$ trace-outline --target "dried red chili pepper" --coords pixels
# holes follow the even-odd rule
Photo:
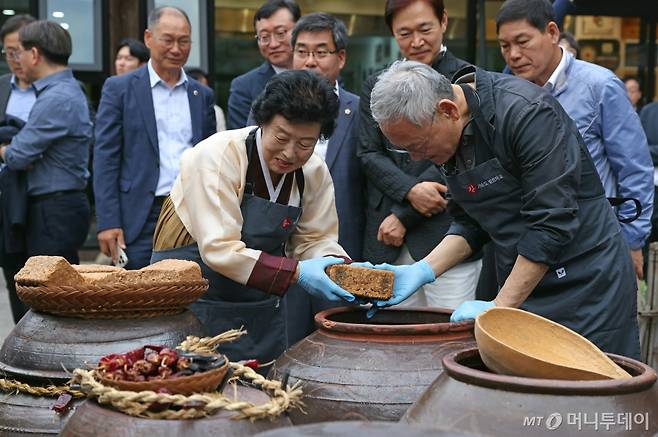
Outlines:
[[[124,380],[125,380],[125,374],[123,370],[121,369],[114,369],[116,370],[108,371],[103,372],[103,376],[111,380],[119,381]]]
[[[73,399],[71,395],[67,393],[62,393],[58,398],[51,408],[53,410],[57,413],[62,414],[66,412],[70,406],[71,401]]]
[[[149,375],[153,373],[157,370],[157,366],[154,364],[150,362],[143,359],[137,361],[133,364],[133,368],[137,370],[140,373],[144,375]]]
[[[189,368],[191,363],[189,359],[185,357],[179,357],[176,363],[176,370],[181,371]]]
[[[111,371],[121,368],[126,364],[126,359],[124,355],[118,354],[112,354],[102,357],[99,361],[99,368],[104,370]]]
[[[249,360],[243,360],[239,362],[241,364],[245,366],[253,369],[256,370],[260,368],[260,364],[258,360],[256,359],[251,359]]]
[[[177,353],[173,350],[169,348],[163,348],[159,353],[159,355],[161,359],[160,365],[163,366],[171,366],[177,362],[178,358],[178,357]]]
[[[126,358],[126,361],[129,366],[133,365],[136,361],[144,359],[145,350],[144,346],[143,348],[135,349],[124,354]]]
[[[161,379],[165,379],[172,375],[173,374],[173,370],[171,368],[163,366],[162,365],[159,369],[158,367],[158,375],[159,375]]]
[[[157,366],[159,366],[161,359],[161,357],[155,352],[150,352],[146,354],[145,359],[148,362],[153,364]]]

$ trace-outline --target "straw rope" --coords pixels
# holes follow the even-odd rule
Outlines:
[[[42,386],[32,386],[26,383],[23,383],[19,381],[10,379],[0,379],[0,389],[6,392],[13,393],[17,393],[19,392],[26,393],[37,396],[52,397],[58,396],[62,394],[70,394],[73,398],[86,397],[85,393],[72,389],[67,385],[61,386],[49,385],[44,387]]]
[[[301,398],[301,389],[298,384],[284,389],[280,388],[280,383],[267,380],[260,375],[253,379],[253,370],[237,363],[231,363],[231,367],[235,369],[242,378],[251,379],[255,384],[264,383],[262,388],[279,386],[270,397],[270,401],[260,405],[229,398],[219,392],[194,394],[189,396],[157,393],[150,391],[135,392],[118,390],[104,385],[97,381],[94,376],[94,372],[75,368],[72,383],[77,384],[89,397],[95,397],[100,404],[109,404],[124,413],[132,416],[156,419],[191,419],[209,416],[222,409],[236,413],[235,419],[248,419],[253,420],[267,418],[273,419],[292,407],[302,407]],[[153,411],[149,410],[155,404],[164,404],[169,407],[163,411]],[[177,410],[170,409],[172,406],[181,408]]]
[[[201,338],[194,336],[187,336],[185,341],[184,341],[176,348],[189,352],[193,352],[203,354],[217,354],[216,349],[219,344],[236,340],[242,336],[247,334],[247,331],[242,329],[242,327],[239,329],[233,329],[212,337],[207,337]]]

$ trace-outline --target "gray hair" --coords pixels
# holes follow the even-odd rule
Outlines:
[[[424,64],[414,61],[396,61],[379,76],[371,94],[370,106],[373,118],[379,125],[392,121],[403,119],[407,120],[419,126],[431,119],[435,112],[437,102],[443,99],[455,100],[455,96],[450,82],[446,77]]]
[[[178,7],[172,6],[160,6],[152,10],[148,16],[147,23],[147,28],[151,31],[153,31],[155,26],[158,24],[162,16],[166,12],[171,12],[178,13],[184,17],[188,24],[190,31],[192,28],[191,23],[189,18],[185,11]]]

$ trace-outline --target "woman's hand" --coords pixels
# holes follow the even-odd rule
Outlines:
[[[325,272],[325,268],[331,265],[344,263],[344,259],[335,257],[321,257],[298,262],[298,272],[297,283],[305,289],[310,294],[319,298],[334,301],[345,301],[350,302],[354,301],[355,297],[340,287],[329,278]]]

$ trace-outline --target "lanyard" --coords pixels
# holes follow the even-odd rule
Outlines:
[[[261,137],[262,133],[260,127],[256,132],[255,136],[256,138],[256,144],[260,163],[270,199],[271,202],[276,202],[282,189],[286,174],[281,176],[276,188],[274,188],[273,183],[269,169],[266,164],[264,157],[262,141]]]

